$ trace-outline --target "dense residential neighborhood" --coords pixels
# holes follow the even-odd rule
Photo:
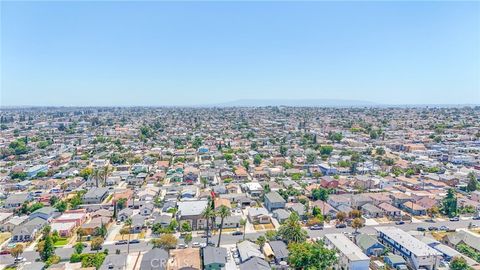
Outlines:
[[[268,107],[169,108],[115,107],[15,108],[2,109],[0,123],[0,269],[224,269],[228,270],[283,269],[341,269],[345,270],[390,269],[480,269],[480,107],[427,107],[337,108],[272,106]]]

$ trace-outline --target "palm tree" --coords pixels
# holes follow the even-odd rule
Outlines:
[[[214,210],[209,206],[206,207],[202,214],[202,217],[206,219],[206,244],[208,245],[209,236],[210,226],[210,221],[214,216],[215,218],[216,214]]]
[[[132,220],[133,219],[129,218],[125,221],[125,225],[129,226],[128,227],[128,237],[127,250],[127,254],[129,254],[129,247],[130,243],[131,231]]]
[[[96,187],[99,187],[99,179],[100,179],[102,174],[100,170],[98,169],[94,169],[93,174],[92,172],[92,177],[94,177],[96,182]]]
[[[243,240],[245,240],[245,235],[247,220],[245,219],[241,219],[240,222],[240,224],[243,228]]]
[[[108,165],[106,166],[104,166],[101,172],[102,179],[104,187],[106,185],[106,181],[109,175],[113,170],[113,168]]]
[[[231,216],[231,212],[229,208],[227,206],[223,205],[222,204],[219,208],[218,213],[218,217],[219,215],[221,219],[220,226],[219,235],[217,247],[219,247],[221,242],[221,236],[223,228],[224,218],[227,217]]]

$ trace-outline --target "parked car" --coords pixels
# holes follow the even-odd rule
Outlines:
[[[347,227],[345,223],[341,223],[339,224],[338,224],[334,227],[339,228],[346,228]]]
[[[423,231],[421,232],[426,231],[426,229],[422,227],[417,227],[417,231]]]
[[[449,227],[442,225],[444,226],[440,226],[439,230],[444,231],[449,231]]]
[[[450,221],[455,222],[459,221],[460,220],[459,217],[453,217],[449,219]]]
[[[196,248],[200,247],[200,243],[198,242],[192,242],[192,247],[196,247]]]
[[[432,231],[438,231],[438,228],[434,226],[431,226],[427,228],[429,229],[427,230]]]
[[[425,220],[425,222],[431,223],[435,223],[436,221],[430,218],[430,219]]]
[[[115,241],[115,245],[121,245],[128,244],[128,241],[126,240],[121,240],[116,242]]]
[[[401,225],[405,224],[405,222],[401,220],[400,221],[396,221],[395,224],[397,225]]]
[[[7,255],[11,253],[10,250],[2,250],[1,252],[0,250],[0,255]]]
[[[314,225],[309,227],[310,230],[322,230],[323,228],[323,226],[316,224]]]
[[[129,243],[132,244],[137,244],[141,242],[137,239],[133,239],[135,240],[130,240]]]
[[[188,247],[188,245],[184,244],[178,244],[177,247],[179,249],[184,249]]]
[[[244,235],[243,234],[243,232],[239,231],[236,231],[231,234],[234,236]]]
[[[480,220],[480,216],[476,216],[471,219],[475,220]]]
[[[17,263],[26,262],[26,258],[22,257],[18,257],[14,259],[14,263],[17,264]]]

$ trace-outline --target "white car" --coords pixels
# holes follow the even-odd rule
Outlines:
[[[200,243],[198,242],[192,242],[192,247],[200,247]]]

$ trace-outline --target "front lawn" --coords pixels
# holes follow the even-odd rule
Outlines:
[[[69,239],[67,238],[59,238],[55,243],[54,241],[54,246],[57,247],[61,247],[66,245],[67,243],[68,245]]]

